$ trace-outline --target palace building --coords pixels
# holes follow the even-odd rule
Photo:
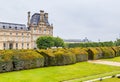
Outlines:
[[[28,17],[27,28],[25,24],[18,24],[12,23],[0,22],[0,48],[1,50],[6,49],[32,49],[37,48],[36,41],[37,38],[41,36],[53,36],[53,27],[52,23],[51,26],[48,20],[48,13],[46,13],[42,10],[41,9],[40,13],[36,13],[31,16],[30,17],[30,12],[28,12]]]

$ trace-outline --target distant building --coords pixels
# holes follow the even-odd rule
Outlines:
[[[25,24],[18,24],[12,23],[0,22],[0,49],[32,49],[37,48],[36,41],[37,38],[41,36],[53,36],[53,25],[50,25],[48,21],[48,13],[44,13],[43,9],[42,11],[41,9],[40,13],[36,13],[32,15],[32,17],[30,16],[30,12],[28,12],[28,24],[27,22],[28,27],[27,28]]]
[[[91,41],[87,39],[87,37],[84,38],[86,39],[80,40],[82,39],[64,39],[64,42],[69,43],[76,43],[87,42],[91,42]]]

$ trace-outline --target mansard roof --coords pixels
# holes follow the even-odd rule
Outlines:
[[[36,13],[32,15],[31,19],[30,24],[34,25],[38,25],[39,21],[40,23],[40,18],[41,18],[39,13]],[[44,22],[47,24],[45,25],[50,25],[47,18],[44,16]]]
[[[0,29],[9,29],[22,30],[28,30],[28,29],[25,24],[20,24],[12,23],[0,22]]]

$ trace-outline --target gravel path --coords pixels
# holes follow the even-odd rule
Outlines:
[[[93,63],[102,64],[115,66],[120,66],[120,62],[107,61],[101,60],[90,60],[87,62]]]

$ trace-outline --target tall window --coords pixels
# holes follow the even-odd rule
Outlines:
[[[24,47],[24,43],[22,43],[22,50]]]
[[[27,43],[27,49],[29,49],[29,43]]]
[[[43,33],[46,34],[46,30],[45,28]]]
[[[18,49],[18,43],[16,43],[16,49]]]
[[[3,44],[4,50],[6,48],[6,44],[4,42]]]
[[[39,28],[39,33],[41,33],[41,28]]]

